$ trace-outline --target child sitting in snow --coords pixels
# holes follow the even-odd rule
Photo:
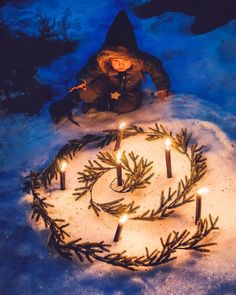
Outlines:
[[[55,102],[50,106],[50,113],[53,120],[56,124],[62,118],[67,116],[71,119],[71,111],[82,99],[83,103],[83,112],[91,111],[111,111],[120,114],[130,112],[138,108],[142,101],[141,83],[145,74],[149,74],[157,89],[156,93],[159,98],[163,99],[170,95],[170,82],[168,76],[163,68],[160,60],[153,56],[138,49],[134,40],[132,42],[132,47],[129,42],[130,38],[126,37],[127,43],[122,46],[107,46],[114,43],[114,38],[111,39],[109,33],[105,45],[94,57],[90,58],[88,62],[82,70],[78,73],[76,77],[78,84],[70,89],[70,93],[64,97],[61,101]],[[127,23],[127,15],[122,12],[118,15],[118,19],[123,19],[122,24],[125,16]],[[121,43],[116,33],[115,45]],[[112,42],[108,42],[109,38]]]

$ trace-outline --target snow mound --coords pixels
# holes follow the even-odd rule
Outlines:
[[[202,217],[206,217],[211,213],[214,217],[220,216],[219,226],[221,230],[213,235],[218,244],[212,248],[211,258],[205,262],[211,271],[215,270],[222,264],[230,268],[234,254],[232,234],[236,227],[235,216],[235,206],[232,205],[235,192],[235,185],[233,181],[235,153],[234,146],[226,134],[214,123],[198,119],[183,119],[173,120],[174,114],[178,113],[179,117],[184,117],[184,112],[177,111],[181,102],[183,110],[190,102],[192,106],[190,115],[199,117],[199,101],[194,103],[190,97],[183,97],[163,103],[154,102],[151,109],[148,104],[138,111],[137,110],[131,118],[126,115],[119,116],[119,121],[124,120],[128,123],[136,124],[144,128],[151,127],[155,121],[160,123],[177,133],[182,127],[193,133],[194,140],[205,146],[208,168],[208,172],[193,191],[194,193],[201,186],[207,187],[211,191],[203,199]],[[59,191],[58,183],[53,183],[52,191],[48,197],[48,202],[54,204],[55,208],[49,210],[53,217],[63,218],[70,223],[69,232],[72,238],[82,237],[84,241],[97,242],[102,240],[111,245],[117,224],[117,219],[104,213],[98,218],[92,210],[88,210],[89,197],[85,196],[75,202],[74,189],[79,186],[77,179],[77,172],[83,170],[83,166],[90,160],[94,160],[99,150],[93,149],[88,151],[82,150],[69,164],[67,175],[67,191]],[[164,143],[162,139],[156,142],[147,142],[139,135],[122,141],[122,150],[127,152],[131,151],[154,161],[153,169],[155,173],[151,186],[146,189],[139,190],[132,194],[124,194],[125,204],[133,200],[141,207],[142,212],[151,208],[155,208],[160,201],[160,193],[162,189],[167,190],[170,185],[174,189],[179,180],[185,175],[189,175],[189,163],[185,157],[176,151],[172,151],[174,177],[166,180],[164,156]],[[160,246],[160,237],[166,237],[168,233],[174,230],[181,231],[186,228],[194,231],[194,216],[195,204],[194,202],[177,209],[175,214],[165,220],[152,222],[131,220],[125,224],[122,241],[112,245],[112,250],[117,251],[127,250],[130,255],[142,255],[146,246],[153,250]],[[92,127],[88,125],[96,120],[100,130],[118,126],[117,115],[106,113],[101,114],[85,115],[79,118],[82,126],[88,126],[80,134],[86,134],[86,129],[91,131]],[[111,191],[109,184],[115,177],[114,170],[107,175],[102,177],[95,186],[93,194],[96,201],[104,202],[120,198],[120,195]],[[192,256],[184,252],[180,254],[180,263],[186,264]],[[62,132],[74,134],[78,127],[68,124]],[[200,115],[204,118],[213,116],[214,112],[205,109]],[[228,245],[229,261],[224,256],[224,245]],[[197,256],[194,263],[202,263],[206,257]],[[227,176],[222,183],[222,175]],[[37,229],[42,230],[42,223]],[[158,112],[152,112],[155,107]],[[215,264],[210,264],[212,259]],[[29,195],[26,200],[30,201]],[[165,121],[165,117],[170,118]],[[108,150],[114,148],[110,146]]]

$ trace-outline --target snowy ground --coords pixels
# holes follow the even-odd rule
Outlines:
[[[147,20],[137,19],[130,13],[138,38],[143,49],[160,56],[170,76],[175,94],[169,102],[156,102],[150,105],[148,101],[137,111],[129,115],[118,116],[108,113],[85,115],[79,118],[82,128],[63,121],[58,127],[52,124],[48,115],[46,105],[40,116],[28,118],[18,114],[9,116],[1,113],[1,148],[0,152],[1,166],[1,177],[0,254],[0,294],[84,294],[236,294],[236,228],[235,173],[236,156],[235,145],[236,135],[235,70],[235,42],[234,38],[236,27],[235,21],[208,34],[195,36],[190,34],[189,27],[192,19],[181,14],[166,14],[160,17]],[[193,132],[194,136],[199,143],[207,146],[208,172],[199,185],[208,187],[210,192],[204,199],[203,215],[211,214],[220,216],[220,231],[213,236],[217,244],[208,255],[201,255],[181,253],[176,261],[148,272],[131,272],[99,263],[81,265],[76,262],[68,262],[60,258],[49,255],[46,246],[47,235],[39,230],[27,219],[31,209],[25,204],[21,189],[22,176],[31,170],[39,170],[46,165],[57,151],[68,139],[79,138],[81,135],[117,126],[122,119],[128,123],[146,126],[159,122],[178,132],[181,127],[186,127]],[[108,26],[117,12],[126,3],[131,5],[135,1],[103,1],[95,8],[91,1],[81,1],[77,9],[73,9],[74,0],[60,1],[26,1],[27,5],[17,9],[11,5],[1,8],[2,15],[11,22],[13,26],[34,32],[36,13],[45,13],[49,16],[62,14],[66,8],[70,8],[71,34],[84,42],[77,51],[52,63],[49,67],[39,70],[39,76],[46,81],[54,84],[55,97],[61,97],[73,82],[74,74],[92,52],[99,48]],[[163,235],[175,226],[191,227],[195,204],[190,204],[179,210],[175,220],[151,223],[158,235]],[[134,138],[127,142],[127,149],[134,149],[141,154],[143,140],[138,141]],[[83,162],[87,161],[88,157],[93,158],[95,154],[83,153]],[[151,159],[155,150],[146,151],[147,158]],[[69,170],[73,173],[79,169],[71,166]],[[112,221],[110,233],[113,233],[115,222]],[[72,187],[75,182],[75,174],[71,179]],[[150,81],[144,86],[150,89]],[[96,29],[91,24],[96,21]],[[95,118],[97,123],[95,128],[94,123]]]

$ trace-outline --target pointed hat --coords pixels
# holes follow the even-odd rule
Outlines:
[[[132,25],[127,14],[125,10],[121,10],[117,15],[108,31],[104,42],[102,48],[122,46],[127,48],[130,52],[133,52],[138,51],[138,47],[135,35],[133,29]]]

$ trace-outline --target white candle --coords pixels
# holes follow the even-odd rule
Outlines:
[[[196,196],[196,200],[195,217],[195,223],[197,226],[198,221],[201,217],[201,213],[202,201],[202,194],[209,192],[207,188],[202,188],[198,190]]]
[[[118,242],[119,241],[121,237],[121,233],[123,228],[124,223],[128,220],[128,215],[126,214],[122,216],[119,220],[119,221],[115,234],[113,241],[116,242]]]
[[[171,178],[172,176],[171,158],[171,154],[170,149],[171,145],[171,141],[168,137],[168,139],[166,139],[165,144],[165,152],[166,166],[167,174],[167,178]]]
[[[119,149],[121,145],[121,141],[123,137],[124,131],[124,127],[125,129],[126,124],[127,123],[123,122],[119,125],[117,137],[115,147],[115,149],[113,150],[117,151]]]
[[[60,167],[60,186],[61,190],[65,190],[66,189],[65,180],[65,171],[67,166],[67,162],[64,160],[62,162],[61,160]]]

